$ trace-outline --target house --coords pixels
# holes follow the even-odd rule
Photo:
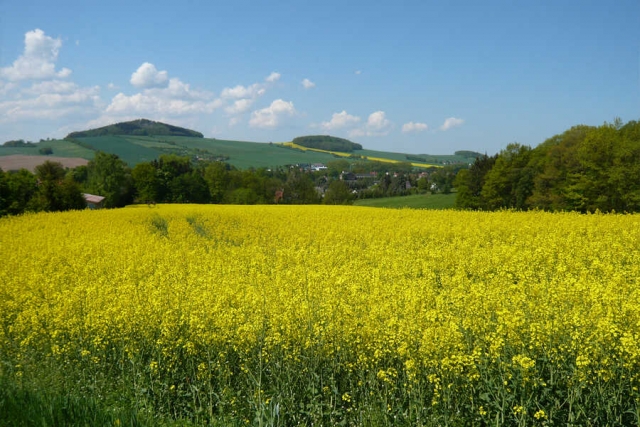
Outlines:
[[[315,163],[311,165],[311,170],[315,172],[318,171],[326,170],[327,168],[324,164],[320,163]]]
[[[104,203],[105,197],[86,193],[83,193],[83,196],[87,204],[87,208],[92,209],[100,209],[104,207],[103,205]]]

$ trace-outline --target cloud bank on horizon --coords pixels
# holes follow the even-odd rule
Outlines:
[[[497,0],[440,2],[409,0],[405,3],[326,0],[319,2],[193,2],[181,9],[166,0],[158,0],[151,9],[144,3],[121,0],[90,4],[77,0],[64,0],[64,7],[46,0],[1,3],[2,29],[0,40],[0,143],[12,139],[37,140],[126,120],[145,118],[194,129],[211,138],[253,141],[288,141],[297,136],[321,133],[350,139],[372,149],[421,154],[448,154],[461,150],[496,153],[513,141],[533,146],[578,124],[597,125],[620,117],[624,122],[640,118],[639,1],[621,0],[614,9],[597,0],[582,2],[577,14],[574,0],[544,0],[522,4],[505,3]]]

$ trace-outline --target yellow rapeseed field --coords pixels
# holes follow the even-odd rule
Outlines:
[[[206,422],[295,425],[332,425],[342,422],[353,425],[529,425],[560,424],[590,425],[637,424],[640,372],[640,215],[589,215],[544,213],[427,211],[317,206],[213,206],[163,205],[115,210],[29,215],[0,219],[0,375],[13,381],[99,396],[132,405],[159,416]]]

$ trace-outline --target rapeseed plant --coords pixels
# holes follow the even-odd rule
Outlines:
[[[28,215],[0,219],[0,376],[8,381],[102,398],[155,416],[201,423],[279,425],[353,425],[530,424],[543,423],[603,424],[637,424],[640,374],[640,215],[579,215],[574,213],[415,211],[350,207],[158,205],[113,210]]]

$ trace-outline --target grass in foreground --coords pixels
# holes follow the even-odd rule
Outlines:
[[[376,207],[399,208],[432,209],[453,209],[455,202],[455,193],[449,194],[422,194],[399,197],[391,197],[372,199],[362,199],[355,201],[354,205],[361,206]]]

